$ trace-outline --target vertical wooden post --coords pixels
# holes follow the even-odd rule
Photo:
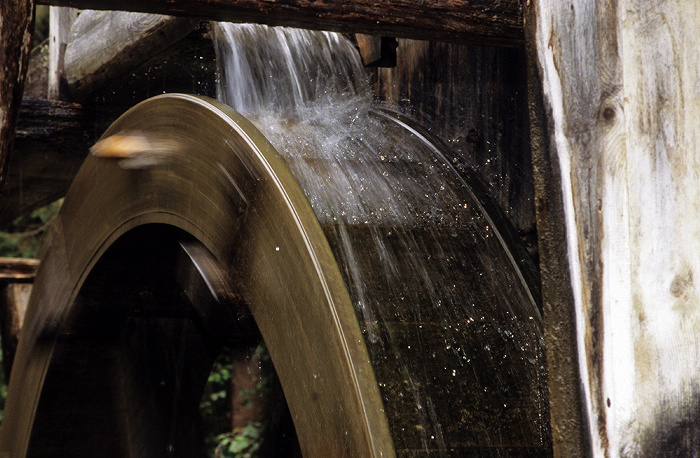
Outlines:
[[[64,57],[71,26],[74,21],[77,17],[78,11],[72,8],[58,7],[50,6],[49,45],[48,80],[48,99],[53,100],[60,100],[65,98],[61,92],[61,82],[63,78]]]
[[[19,338],[19,334],[22,327],[32,285],[39,263],[37,259],[0,258],[0,332],[2,336],[2,344],[3,366],[6,381],[9,380],[10,372]]]
[[[530,132],[535,190],[535,205],[538,234],[538,243],[542,283],[543,317],[545,325],[545,344],[548,372],[548,382],[553,453],[556,458],[590,456],[590,450],[588,446],[577,348],[574,300],[568,261],[567,230],[572,230],[566,226],[561,190],[561,171],[558,159],[550,147],[548,125],[544,107],[542,83],[537,66],[536,29],[535,7],[528,1],[524,13],[526,51],[528,55],[528,90],[530,121]]]
[[[553,285],[554,298],[573,298],[574,335],[583,410],[580,419],[592,456],[697,456],[700,452],[700,380],[697,369],[697,356],[700,352],[700,289],[693,284],[700,278],[700,173],[700,86],[697,82],[700,71],[700,6],[697,2],[628,0],[532,0],[526,18],[533,33],[534,59],[541,81],[550,171],[536,175],[539,187],[555,192],[563,210],[559,218],[566,231],[555,233],[565,246],[566,266],[552,256],[542,256],[545,277],[561,266],[569,272],[568,281]],[[554,225],[547,222],[546,205],[537,208],[547,238]],[[568,332],[549,322],[550,332]],[[565,360],[565,352],[554,355]]]
[[[34,15],[34,0],[0,0],[0,147],[0,192],[4,185],[7,172],[7,167],[14,140],[14,133],[23,91],[29,56],[31,50]]]

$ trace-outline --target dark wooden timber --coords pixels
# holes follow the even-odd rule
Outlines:
[[[534,7],[525,7],[525,24],[528,82],[529,112],[536,214],[538,234],[538,244],[542,284],[543,317],[545,326],[545,345],[549,385],[549,396],[553,454],[557,457],[590,456],[585,425],[576,339],[574,297],[570,287],[571,279],[568,261],[567,234],[561,190],[561,173],[558,159],[550,147],[547,118],[545,114],[541,80],[536,63],[537,59],[535,37],[535,19]]]
[[[15,126],[17,121],[19,108],[23,92],[25,78],[31,46],[34,17],[33,12],[34,0],[0,0],[0,147],[0,191],[4,185],[10,153],[13,145]]]
[[[39,264],[39,259],[8,258],[6,257],[0,257],[0,282],[15,283],[32,282]]]
[[[84,110],[80,105],[64,102],[26,98],[22,100],[21,115],[17,125],[15,145],[8,170],[6,187],[0,202],[0,228],[4,227],[15,218],[34,209],[47,204],[63,196],[67,190],[73,177],[87,154],[89,147],[94,140],[94,125],[90,116],[84,114]]]
[[[14,149],[8,172],[6,188],[0,200],[0,231],[15,218],[53,201],[63,196],[87,154],[89,148],[112,122],[125,111],[139,102],[162,92],[186,92],[214,97],[216,93],[216,75],[215,54],[208,28],[204,25],[131,70],[94,93],[92,98],[81,104],[46,100],[46,76],[47,44],[33,52],[28,73],[25,94],[32,93],[33,97],[23,99]]]
[[[380,99],[400,107],[435,135],[447,142],[449,146],[463,160],[455,166],[476,170],[492,195],[506,212],[511,222],[533,250],[536,246],[534,197],[527,117],[527,92],[524,50],[514,48],[478,47],[459,44],[408,40],[399,40],[397,68],[383,68],[374,72],[375,90]]]
[[[135,11],[193,17],[222,21],[262,23],[272,25],[423,39],[468,42],[476,44],[519,46],[523,44],[523,36],[520,0],[483,0],[479,1],[457,0],[442,0],[427,2],[419,2],[412,0],[356,0],[349,2],[334,0],[313,1],[309,0],[205,0],[194,2],[190,0],[39,0],[40,4],[88,9]]]

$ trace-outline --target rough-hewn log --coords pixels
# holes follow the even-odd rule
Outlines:
[[[4,185],[7,172],[7,166],[13,146],[15,129],[23,91],[29,55],[31,50],[32,32],[34,19],[33,12],[34,0],[0,0],[0,147],[0,192]]]
[[[700,288],[693,285],[700,276],[700,219],[697,207],[700,200],[700,88],[697,81],[700,70],[700,6],[699,2],[627,0],[535,0],[534,24],[537,61],[542,81],[550,153],[557,160],[571,284],[559,288],[573,291],[578,356],[585,411],[584,421],[593,456],[695,456],[700,454],[700,391],[696,358],[700,351]]]
[[[66,81],[74,101],[80,101],[94,91],[115,80],[123,74],[134,69],[154,55],[186,36],[196,27],[197,23],[187,19],[158,15],[120,12],[86,11],[81,14],[73,25],[65,54],[64,69]]]
[[[24,98],[16,134],[15,148],[10,161],[5,192],[0,201],[0,228],[5,226],[15,218],[36,208],[49,203],[63,196],[86,155],[89,147],[95,136],[92,116],[85,114],[83,108],[79,105],[63,102]]]
[[[41,0],[37,3],[88,9],[107,9],[145,12],[203,18],[216,21],[250,22],[306,28],[412,38],[442,40],[511,46],[520,46],[523,42],[520,0],[489,1],[445,0],[432,1],[428,3],[409,0],[355,0],[350,2],[334,0],[313,1],[309,0],[207,0],[194,2],[189,0]]]

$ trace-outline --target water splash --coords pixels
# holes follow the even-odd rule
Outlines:
[[[454,453],[540,455],[547,452],[549,438],[541,315],[506,250],[496,229],[465,181],[423,136],[387,115],[373,102],[359,56],[351,43],[341,35],[261,26],[220,24],[216,30],[218,55],[221,67],[220,98],[249,117],[285,158],[313,207],[339,263],[356,310],[387,411],[398,453],[427,452],[442,455]]]
[[[312,32],[286,28],[274,28],[253,24],[221,24],[215,27],[217,61],[227,63],[220,67],[219,98],[243,114],[247,115],[263,111],[282,113],[286,116],[308,114],[309,102],[322,104],[344,99],[347,94],[370,94],[365,75],[355,70],[362,64],[351,43],[338,34],[325,32]]]

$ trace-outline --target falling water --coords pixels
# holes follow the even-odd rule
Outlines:
[[[548,453],[549,435],[541,318],[535,302],[505,245],[499,229],[465,181],[430,141],[394,115],[387,115],[374,102],[356,50],[350,41],[338,34],[248,25],[220,24],[216,29],[218,58],[221,74],[219,98],[250,118],[285,158],[320,220],[346,281],[365,339],[385,405],[396,450],[403,455],[464,453],[484,456],[540,455]]]

